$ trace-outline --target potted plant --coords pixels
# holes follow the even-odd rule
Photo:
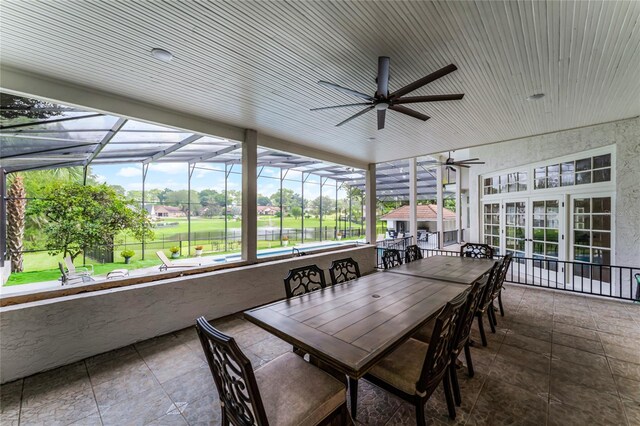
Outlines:
[[[180,257],[180,248],[176,246],[174,246],[169,249],[171,253],[171,258],[172,258],[176,259]]]
[[[288,246],[289,241],[289,237],[286,235],[285,234],[282,238],[282,246]]]
[[[195,255],[196,257],[200,257],[201,256],[203,252],[203,248],[205,248],[201,245],[197,245],[196,247],[195,245]]]
[[[336,238],[339,240],[341,240],[342,236],[342,234],[343,233],[339,232],[336,234]]]
[[[130,264],[130,260],[135,254],[134,250],[129,249],[125,249],[120,253],[123,258],[124,258],[125,264]]]

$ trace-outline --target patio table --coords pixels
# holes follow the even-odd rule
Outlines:
[[[405,341],[424,324],[436,315],[446,303],[465,290],[468,286],[431,279],[397,274],[375,273],[351,281],[246,311],[245,318],[308,353],[333,369],[349,377],[352,415],[355,419],[357,403],[357,380],[370,370],[376,363]]]
[[[481,259],[453,256],[442,256],[438,255],[429,257],[395,267],[384,271],[387,274],[399,274],[445,281],[469,285],[472,284],[485,274],[490,271],[496,261],[491,259]]]

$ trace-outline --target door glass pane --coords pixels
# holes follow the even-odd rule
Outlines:
[[[574,214],[573,232],[574,256],[574,260],[582,262],[587,262],[601,264],[610,264],[611,232],[611,197],[597,197],[595,198],[586,198],[574,199],[573,206],[576,213],[579,209],[583,214]],[[609,276],[599,275],[598,279],[604,281],[609,279]],[[584,271],[584,267],[579,270]],[[598,267],[598,272],[602,269]]]
[[[505,209],[510,213],[506,216],[505,233],[505,238],[507,251],[515,257],[525,257],[525,251],[526,219],[526,202],[509,202],[505,204]]]
[[[591,229],[598,230],[610,230],[610,216],[608,215],[594,215],[593,218],[593,228]]]
[[[608,197],[604,198],[593,198],[592,201],[593,207],[592,212],[595,213],[610,213],[611,205],[611,199]]]

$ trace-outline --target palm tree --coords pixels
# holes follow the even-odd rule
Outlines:
[[[12,272],[23,272],[23,241],[25,226],[26,194],[22,175],[16,174],[13,178],[7,194],[7,215],[8,219],[7,236],[7,246],[11,261]]]

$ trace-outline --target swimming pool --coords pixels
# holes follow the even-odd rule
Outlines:
[[[286,254],[293,254],[293,248],[298,249],[301,253],[305,253],[309,251],[320,249],[342,246],[352,245],[358,243],[355,241],[348,242],[345,242],[314,245],[307,246],[307,245],[301,247],[293,246],[289,248],[275,249],[268,249],[257,252],[257,258],[262,258]],[[216,262],[227,262],[241,259],[241,254],[234,254],[219,258],[215,259]]]

